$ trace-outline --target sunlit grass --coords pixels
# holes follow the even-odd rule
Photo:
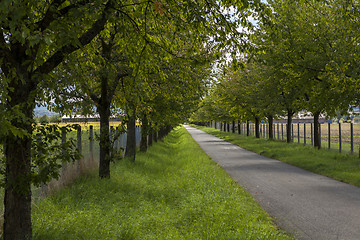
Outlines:
[[[239,135],[235,133],[222,132],[222,131],[212,128],[195,126],[198,128],[210,134],[240,146],[246,149],[271,158],[277,159],[310,171],[326,176],[328,176],[337,180],[349,183],[360,187],[360,160],[358,156],[345,153],[339,153],[335,150],[321,149],[319,150],[309,145],[305,146],[303,144],[293,143],[288,144],[284,142],[268,140],[266,139],[257,139],[252,136]],[[327,143],[323,142],[323,146]]]
[[[214,162],[201,150],[184,128],[178,128],[173,131],[165,139],[150,147],[147,153],[138,153],[135,164],[125,159],[115,163],[111,167],[111,179],[105,179],[101,180],[94,175],[79,180],[71,186],[44,200],[38,205],[33,207],[34,239],[292,239],[275,228],[267,214],[258,205],[251,196],[240,187]]]

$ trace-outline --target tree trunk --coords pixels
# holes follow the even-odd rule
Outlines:
[[[320,149],[321,147],[320,139],[319,128],[319,119],[320,113],[318,112],[314,113],[313,112],[314,120],[314,147]]]
[[[151,126],[149,124],[149,129],[148,142],[148,146],[152,146],[153,140],[153,130]]]
[[[273,117],[274,116],[270,115],[266,118],[268,118],[269,127],[268,129],[268,133],[269,139],[273,140],[274,139],[273,132]]]
[[[250,134],[250,124],[248,119],[246,122],[247,136],[251,135]]]
[[[158,138],[158,133],[155,129],[153,133],[153,142],[157,142]]]
[[[230,132],[230,124],[229,123],[225,123],[227,124],[227,132]]]
[[[260,121],[259,117],[255,117],[255,134],[256,138],[260,138]]]
[[[29,76],[24,69],[23,82],[19,79],[11,81],[10,86],[14,90],[8,93],[9,97],[6,105],[8,106],[11,113],[14,108],[18,106],[20,112],[25,115],[11,118],[11,125],[30,135],[24,137],[14,136],[10,131],[5,138],[4,150],[6,171],[5,176],[4,216],[3,237],[5,240],[9,239],[13,240],[32,239],[31,208],[31,143],[33,110],[35,107],[35,96],[31,93],[36,87],[32,82]]]
[[[100,179],[101,178],[110,178],[110,159],[111,161],[110,152],[111,145],[109,135],[109,126],[110,108],[110,104],[105,101],[103,101],[99,104],[98,108],[98,112],[100,116],[100,143],[99,141],[100,149],[99,174]]]
[[[134,114],[130,116],[129,115],[127,126],[127,141],[125,155],[127,157],[133,157],[132,161],[135,161],[136,149],[136,127],[135,116]]]
[[[288,109],[287,112],[287,129],[286,127],[287,134],[286,132],[287,138],[287,143],[293,142],[292,141],[292,130],[291,132],[292,123],[293,111]]]
[[[239,119],[238,124],[238,134],[241,134],[241,124]]]
[[[235,121],[233,119],[232,124],[232,133],[235,133]]]
[[[142,120],[142,129],[141,133],[140,150],[142,152],[146,152],[147,150],[147,145],[148,127],[148,121],[146,115],[147,114],[144,114]]]

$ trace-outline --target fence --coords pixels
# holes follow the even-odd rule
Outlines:
[[[62,187],[87,172],[98,167],[99,161],[99,151],[100,153],[99,140],[100,130],[99,125],[94,126],[92,125],[86,125],[81,127],[76,131],[69,132],[68,134],[62,136],[62,142],[66,141],[71,138],[76,140],[77,147],[83,157],[79,160],[72,163],[64,163],[60,171],[60,175],[59,179],[53,180],[47,184],[43,184],[40,188],[32,187],[32,196],[35,202],[36,201],[44,197],[49,193]],[[127,135],[126,132],[119,135],[117,139],[113,139],[118,129],[112,126],[110,128],[110,137],[113,142],[113,148],[124,156],[125,152]],[[139,146],[141,138],[141,126],[136,126],[136,145]],[[0,146],[0,158],[3,150]],[[0,212],[2,212],[2,204],[0,204]],[[41,141],[41,136],[38,136],[38,141]],[[0,195],[4,195],[1,190]]]
[[[320,143],[322,148],[332,149],[340,152],[355,153],[356,146],[360,146],[360,123],[321,123],[319,126]],[[314,133],[313,123],[293,123],[291,126],[291,142],[307,145],[314,145]],[[247,135],[247,128],[246,123],[235,124],[234,127],[232,124],[215,122],[211,122],[211,127],[228,131],[228,129],[235,132]],[[273,126],[273,139],[281,141],[287,141],[286,131],[287,127],[287,124],[279,123],[275,123]],[[269,123],[260,123],[260,138],[268,138]],[[249,123],[249,135],[255,136],[255,123]]]

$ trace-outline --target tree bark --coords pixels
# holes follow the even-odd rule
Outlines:
[[[314,114],[313,112],[314,120],[314,147],[320,149],[321,147],[320,139],[319,128],[319,118],[320,114],[319,112],[315,112]]]
[[[147,147],[148,141],[147,143],[148,133],[148,121],[146,115],[147,114],[143,114],[142,121],[141,137],[140,146],[140,150],[141,152],[145,152],[147,151]]]
[[[22,138],[15,136],[10,133],[5,140],[5,147],[4,152],[6,159],[5,188],[4,205],[5,209],[4,214],[4,239],[13,239],[17,240],[26,239],[32,239],[31,210],[31,137],[26,137]],[[29,120],[23,122],[14,120],[17,122],[12,122],[13,126],[17,127],[31,134],[32,130],[31,122]],[[33,109],[26,108],[24,113],[27,118],[31,119]]]
[[[230,124],[228,123],[226,123],[227,128],[227,132],[230,132]]]
[[[291,143],[292,141],[292,130],[291,132],[292,126],[292,119],[294,112],[290,109],[288,109],[287,112],[287,127],[286,132],[287,130],[286,136],[287,134],[287,143]]]
[[[157,142],[158,140],[158,132],[155,130],[154,129],[153,136],[153,142]]]
[[[148,146],[152,146],[153,140],[153,130],[151,126],[149,124],[149,129],[148,142]]]
[[[111,146],[109,135],[109,128],[110,108],[110,104],[105,101],[103,101],[99,104],[98,108],[98,112],[100,116],[100,151],[99,172],[99,177],[102,178],[110,178],[110,161],[111,159],[110,154],[110,150]]]
[[[232,123],[232,133],[235,133],[235,120],[233,120]]]
[[[266,118],[268,118],[269,127],[268,129],[268,133],[269,139],[273,140],[274,139],[273,132],[273,117],[274,116],[270,115]]]
[[[259,117],[255,117],[255,134],[256,138],[260,138],[260,121]]]
[[[31,146],[32,142],[31,137],[33,130],[32,126],[33,120],[33,111],[35,107],[35,93],[32,91],[36,89],[36,83],[31,78],[31,74],[27,72],[27,65],[17,67],[17,75],[23,77],[13,78],[8,87],[14,89],[8,92],[8,98],[6,104],[8,112],[12,115],[10,119],[12,126],[27,134],[23,137],[15,136],[10,130],[4,140],[5,168],[5,184],[4,207],[4,216],[3,239],[13,239],[17,240],[24,239],[32,239],[31,210]],[[19,106],[18,111],[24,114],[19,116],[18,113],[12,111]]]
[[[136,127],[135,114],[130,115],[132,116],[128,116],[127,129],[127,141],[125,155],[127,157],[132,157],[132,161],[135,161],[136,149]]]
[[[241,124],[239,119],[238,124],[238,134],[241,134]]]

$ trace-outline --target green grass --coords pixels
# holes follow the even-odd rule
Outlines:
[[[358,156],[345,153],[339,153],[333,150],[323,149],[318,150],[311,146],[305,146],[296,142],[288,144],[284,142],[264,139],[257,139],[252,136],[239,135],[236,133],[223,132],[217,129],[195,126],[198,128],[210,134],[240,146],[246,149],[271,158],[277,159],[295,166],[326,176],[360,187],[360,160]]]
[[[270,217],[259,206],[252,197],[233,181],[224,170],[209,158],[198,146],[184,128],[177,128],[168,135],[164,140],[155,144],[145,153],[138,154],[135,164],[125,159],[115,163],[111,167],[111,179],[98,179],[95,173],[85,178],[81,178],[72,185],[45,199],[37,205],[33,205],[33,217],[34,239],[210,239],[293,239],[274,226]]]

